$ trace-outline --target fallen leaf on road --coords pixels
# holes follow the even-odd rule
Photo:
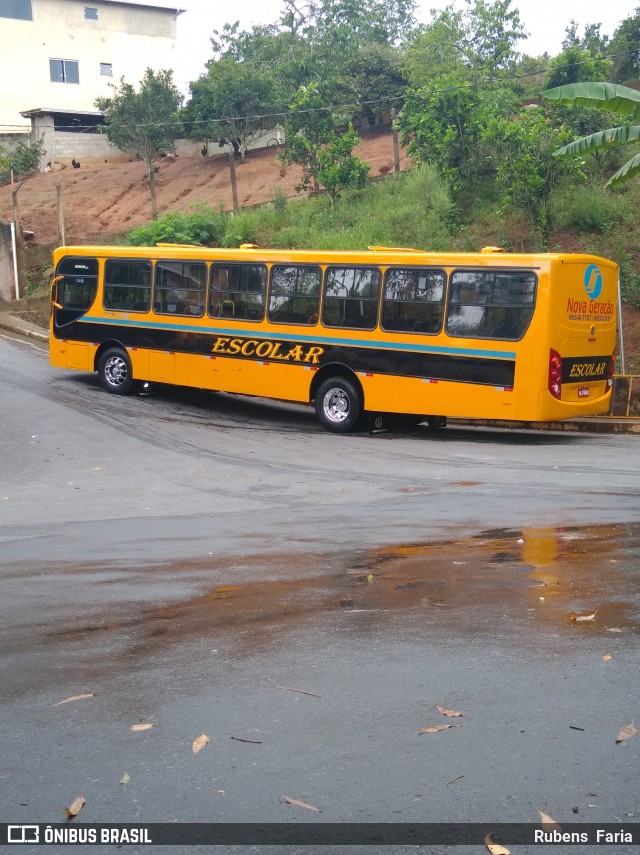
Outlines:
[[[630,724],[620,730],[615,740],[616,744],[625,741],[638,733],[638,729],[635,725],[634,720]]]
[[[279,797],[285,802],[292,805],[311,810],[311,811],[320,812],[320,809],[312,805],[301,800],[295,799],[294,799],[285,795]]]
[[[464,726],[462,725],[445,724],[447,725],[435,725],[422,728],[418,734],[433,733],[441,731],[452,728],[458,728]]]
[[[65,807],[65,812],[68,818],[72,818],[76,816],[80,812],[84,805],[86,801],[85,797],[83,795],[79,795],[68,807]]]
[[[307,691],[296,688],[286,687],[280,686],[276,686],[276,688],[283,690],[289,691],[314,697],[321,697],[321,695],[317,694]]]
[[[154,727],[154,723],[142,723],[138,724],[135,724],[130,727],[131,732],[137,732],[144,731],[150,729]]]
[[[541,810],[537,809],[538,814],[539,812],[540,819],[545,830],[561,830],[561,826],[549,815]]]
[[[592,613],[585,615],[578,615],[573,611],[570,616],[572,621],[577,623],[593,621],[597,613],[597,610]]]
[[[203,733],[193,741],[192,746],[192,750],[195,755],[204,747],[210,742],[210,738],[204,733]]]
[[[610,654],[606,654],[602,656],[602,660],[605,662],[609,661],[613,659],[613,656]]]
[[[125,785],[129,783],[130,779],[128,772],[125,772],[121,778],[119,782],[120,784]]]
[[[52,706],[56,706],[88,698],[95,697],[95,693],[84,693],[69,697],[54,704]]]
[[[439,705],[435,705],[438,712],[445,716],[452,717],[461,717],[464,713],[454,710],[445,708]]]
[[[492,839],[491,832],[484,837],[484,842],[486,847],[491,854],[492,855],[511,855],[510,850],[503,846],[494,842]]]

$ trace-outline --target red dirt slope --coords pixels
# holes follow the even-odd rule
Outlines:
[[[151,219],[150,199],[144,163],[138,161],[118,163],[82,163],[80,168],[37,174],[25,180],[18,194],[20,224],[22,228],[33,231],[35,244],[59,244],[58,221],[56,203],[56,186],[61,181],[67,245],[107,241],[109,236],[120,234]],[[167,158],[158,160],[157,191],[159,211],[182,210],[203,201],[213,207],[223,204],[227,210],[232,207],[228,157],[216,155],[209,158],[180,156],[173,161]],[[249,153],[246,163],[236,163],[239,202],[241,207],[272,201],[275,187],[281,187],[289,197],[296,195],[295,187],[302,175],[297,167],[283,167],[276,159],[275,149]],[[370,176],[375,177],[393,171],[392,135],[388,133],[374,138],[363,139],[357,149],[358,155],[371,164]],[[13,221],[11,187],[0,187],[0,218]],[[407,156],[403,151],[400,159],[403,164]]]

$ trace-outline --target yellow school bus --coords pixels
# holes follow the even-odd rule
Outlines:
[[[55,250],[49,358],[53,366],[97,373],[102,387],[113,394],[127,394],[142,383],[166,383],[313,404],[320,422],[332,432],[347,432],[362,425],[365,414],[398,414],[439,427],[449,417],[543,422],[608,411],[617,339],[618,267],[611,260],[583,254],[510,254],[490,246],[477,253],[434,253],[398,248],[370,247],[368,251],[267,250],[251,245],[229,250],[163,244],[153,247],[68,246]]]

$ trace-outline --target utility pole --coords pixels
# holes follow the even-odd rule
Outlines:
[[[65,235],[64,215],[62,199],[62,180],[56,185],[57,197],[57,207],[58,221],[60,240],[60,246],[66,246]]]
[[[233,208],[234,212],[238,210],[239,206],[238,199],[237,184],[234,155],[234,150],[232,149],[229,153],[229,159],[231,183],[233,204]]]
[[[398,174],[400,171],[400,158],[399,135],[397,129],[395,128],[396,112],[395,108],[391,108],[392,126],[393,149],[394,155],[394,171]]]

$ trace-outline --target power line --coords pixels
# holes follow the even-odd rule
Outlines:
[[[135,123],[119,126],[125,129],[149,128],[154,127],[179,128],[194,127],[200,125],[218,125],[222,126],[237,122],[260,122],[268,120],[277,120],[291,116],[327,112],[353,111],[362,107],[379,105],[414,98],[422,98],[450,92],[488,88],[493,85],[538,76],[549,71],[551,66],[547,66],[534,71],[488,78],[478,81],[458,84],[454,86],[412,91],[408,89],[397,95],[389,95],[381,98],[336,105],[323,106],[254,115],[204,119],[187,119],[180,121]],[[627,54],[637,48],[632,48],[627,50],[580,61],[554,66],[553,70],[585,65],[599,59],[612,59]],[[58,125],[57,130],[72,129],[76,131],[91,129],[99,130],[103,125]]]

